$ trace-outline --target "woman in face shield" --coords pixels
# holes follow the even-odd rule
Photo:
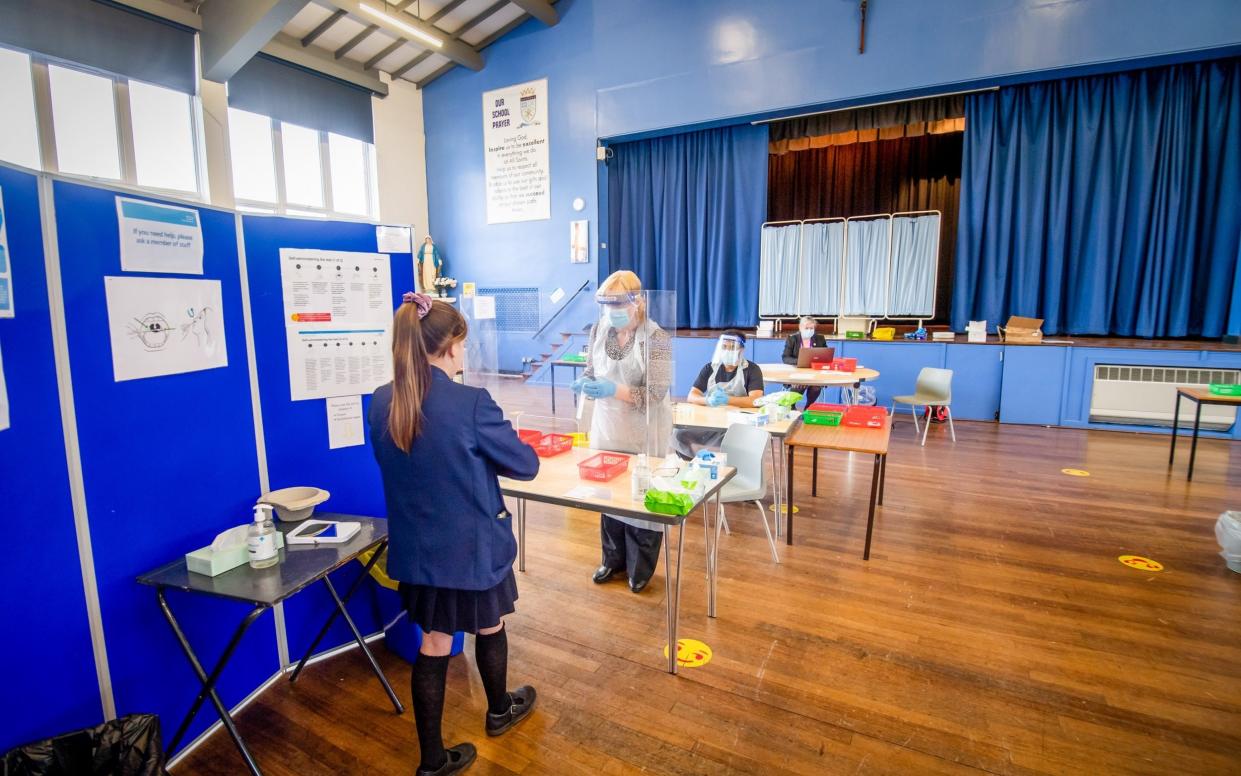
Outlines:
[[[589,434],[592,448],[661,458],[667,453],[672,427],[670,391],[672,358],[670,336],[647,316],[646,303],[638,277],[630,271],[617,271],[601,283],[596,298],[600,305],[600,318],[591,331],[587,365],[581,378],[573,382],[572,389],[595,401]],[[626,572],[632,592],[642,592],[656,569],[663,534],[606,514],[601,516],[602,563],[592,577],[596,583],[606,582],[622,571]]]
[[[687,397],[689,403],[716,407],[725,405],[753,408],[755,400],[764,394],[764,381],[762,372],[758,365],[750,362],[745,357],[746,337],[740,331],[729,329],[720,336],[711,361],[702,368]],[[722,442],[725,432],[712,430],[683,428],[675,431],[674,438],[677,455],[688,460],[703,448],[717,448]]]

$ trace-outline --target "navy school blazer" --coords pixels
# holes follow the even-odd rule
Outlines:
[[[423,403],[423,427],[407,455],[394,444],[386,428],[393,394],[391,382],[375,390],[369,411],[370,438],[382,476],[389,523],[388,575],[394,579],[412,584],[463,590],[485,591],[499,584],[510,571],[517,551],[511,522],[500,491],[498,475],[520,480],[533,480],[539,469],[539,459],[531,447],[523,443],[487,390],[458,384],[437,368],[431,368],[432,381]]]

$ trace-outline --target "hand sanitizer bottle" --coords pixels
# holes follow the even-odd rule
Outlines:
[[[249,559],[249,564],[252,568],[259,569],[267,568],[277,564],[279,559],[275,536],[276,532],[271,515],[272,507],[266,504],[257,504],[254,509],[254,522],[250,524],[247,539]]]
[[[631,473],[631,501],[644,501],[646,493],[650,488],[651,474],[646,454],[638,454],[635,466]]]

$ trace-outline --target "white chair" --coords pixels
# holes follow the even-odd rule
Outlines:
[[[717,524],[717,537],[720,526],[726,525],[723,503],[751,502],[759,508],[774,563],[780,563],[772,530],[767,518],[767,510],[762,501],[768,494],[767,470],[764,464],[764,458],[769,446],[769,433],[763,430],[746,424],[734,424],[726,431],[720,450],[727,455],[728,465],[736,468],[736,475],[720,490],[721,511],[720,520]]]
[[[946,409],[952,440],[956,442],[950,407],[953,370],[926,367],[920,370],[916,383],[915,393],[911,395],[893,396],[892,413],[895,417],[895,403],[909,404],[915,425],[915,434],[919,431],[917,412],[917,406],[942,406]],[[921,445],[925,445],[927,432],[930,424],[929,417],[922,432]]]

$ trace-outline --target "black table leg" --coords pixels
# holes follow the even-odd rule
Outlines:
[[[1196,448],[1199,436],[1199,432],[1202,403],[1197,401],[1191,444],[1191,450],[1188,467],[1187,480],[1191,482],[1192,478],[1196,452]]]
[[[1172,428],[1170,449],[1169,462],[1169,467],[1173,466],[1178,431],[1179,419],[1179,411],[1181,403],[1181,395],[1178,390],[1176,397],[1174,412],[1174,418]]]
[[[554,361],[550,363],[551,399],[551,410],[553,415],[555,415],[556,409],[556,394],[555,371],[555,365]]]
[[[215,689],[220,674],[249,627],[267,607],[255,606],[242,621],[209,675],[205,671],[168,605],[163,588],[158,588],[157,593],[159,604],[194,672],[202,684],[202,688],[169,744],[168,752],[175,752],[187,730],[189,725],[200,709],[205,699],[210,699],[227,731],[241,754],[252,775],[261,776],[261,772],[240,736],[230,715]]]
[[[358,645],[365,655],[373,670],[391,701],[398,715],[404,712],[404,708],[391,686],[362,635],[346,609],[344,600],[340,598],[331,582],[330,577],[324,576],[323,581],[336,605],[338,610],[352,632]]]
[[[881,460],[885,457],[876,454],[873,469],[867,526],[863,559],[868,561],[870,551],[879,481],[880,476]]]
[[[880,466],[879,481],[878,503],[881,507],[883,504],[884,490],[886,483],[886,471],[887,455],[883,454]]]
[[[786,445],[787,450],[786,463],[786,493],[785,497],[786,523],[786,529],[785,536],[787,545],[791,546],[793,542],[793,531],[794,497],[793,489],[794,477],[794,445]]]
[[[819,450],[817,447],[812,449],[812,497],[817,497],[817,485],[818,463],[818,458]]]
[[[290,681],[295,681],[318,645],[326,635],[340,610],[339,606],[329,616],[327,620],[291,674]],[[348,601],[365,578],[369,576],[371,570],[385,552],[388,542],[384,541],[376,549],[370,560],[365,566],[363,572],[354,581],[346,593],[344,600]]]

